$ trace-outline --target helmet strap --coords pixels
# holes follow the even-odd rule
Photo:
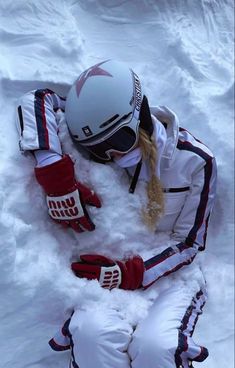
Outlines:
[[[132,179],[129,189],[129,193],[133,193],[132,194],[136,191],[135,190],[137,184],[141,169],[142,165],[142,160],[140,160],[137,165],[133,176]]]
[[[152,136],[154,129],[152,120],[149,106],[147,97],[144,94],[143,99],[141,105],[141,107],[139,117],[140,123],[139,127],[146,131],[150,137]]]
[[[150,137],[152,136],[154,129],[153,125],[149,106],[147,97],[144,95],[142,100],[140,112],[139,117],[140,123],[139,127],[146,131]],[[140,160],[136,167],[129,189],[129,193],[130,193],[134,194],[135,190],[139,177],[142,165],[142,160]]]

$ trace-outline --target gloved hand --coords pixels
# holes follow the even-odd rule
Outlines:
[[[115,261],[111,259],[101,255],[91,255],[85,254],[80,256],[80,261],[71,263],[71,267],[76,276],[82,278],[93,279],[97,279],[102,287],[109,289],[118,288],[129,290],[133,290],[137,289],[141,287],[143,278],[144,270],[144,264],[143,259],[139,256],[135,256],[129,259],[121,261]]]
[[[35,168],[35,175],[37,180],[47,194],[46,201],[47,199],[48,212],[51,218],[66,227],[71,227],[78,232],[82,232],[86,230],[91,231],[95,229],[95,226],[91,220],[86,210],[85,205],[90,205],[98,208],[101,207],[101,202],[95,193],[85,186],[76,180],[74,170],[74,164],[69,156],[65,156],[60,160],[46,166]]]

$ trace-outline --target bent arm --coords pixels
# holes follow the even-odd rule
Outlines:
[[[16,123],[20,138],[19,143],[21,151],[26,151],[49,150],[58,154],[61,155],[61,145],[58,136],[58,123],[56,119],[56,111],[59,109],[64,110],[65,100],[49,89],[39,89],[27,93],[21,97],[18,103],[17,110]]]
[[[172,237],[176,244],[166,249],[161,253],[145,261],[145,269],[143,281],[143,286],[146,288],[160,278],[168,275],[186,265],[190,264],[194,259],[197,253],[205,249],[205,245],[207,233],[208,222],[215,198],[216,186],[216,163],[214,158],[207,155],[201,165],[193,176],[191,191],[187,198],[183,208],[175,224]]]

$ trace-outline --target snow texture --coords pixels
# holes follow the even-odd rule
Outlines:
[[[76,234],[71,230],[65,231],[47,217],[44,194],[34,178],[34,159],[30,156],[21,155],[18,148],[18,137],[15,125],[15,109],[18,97],[31,89],[47,87],[65,96],[70,85],[84,68],[106,59],[122,60],[135,70],[142,80],[151,105],[167,105],[178,114],[182,126],[188,129],[211,148],[218,161],[218,192],[209,230],[207,249],[202,258],[203,267],[208,284],[209,298],[195,332],[195,340],[209,349],[211,356],[203,363],[195,363],[195,367],[215,368],[233,367],[233,305],[234,301],[233,256],[234,229],[233,206],[234,201],[233,182],[234,173],[233,120],[234,109],[233,30],[233,0],[168,0],[162,1],[142,0],[60,0],[56,1],[48,0],[0,0],[0,157],[0,243],[0,268],[1,318],[0,341],[1,368],[63,368],[68,366],[69,352],[55,354],[46,343],[60,326],[71,308],[94,304],[119,306],[131,322],[135,323],[146,315],[148,308],[161,289],[169,284],[170,278],[159,281],[143,295],[140,291],[130,293],[120,290],[109,292],[100,288],[97,282],[76,279],[70,270],[70,263],[79,253],[94,251],[118,257],[131,253],[139,253],[146,257],[169,242],[168,234],[151,235],[141,221],[141,208],[145,200],[143,187],[140,183],[135,196],[127,192],[127,179],[120,170],[87,161],[76,151],[69,138],[65,125],[61,128],[61,137],[65,151],[70,153],[76,162],[76,169],[79,179],[97,191],[102,199],[103,209],[91,209],[90,213],[98,228],[92,233]]]

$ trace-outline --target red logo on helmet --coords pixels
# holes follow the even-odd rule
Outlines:
[[[77,97],[79,97],[81,90],[84,84],[89,77],[94,76],[106,76],[113,77],[112,75],[100,67],[100,65],[101,65],[107,61],[104,61],[93,66],[83,72],[80,76],[76,82],[76,89]]]

